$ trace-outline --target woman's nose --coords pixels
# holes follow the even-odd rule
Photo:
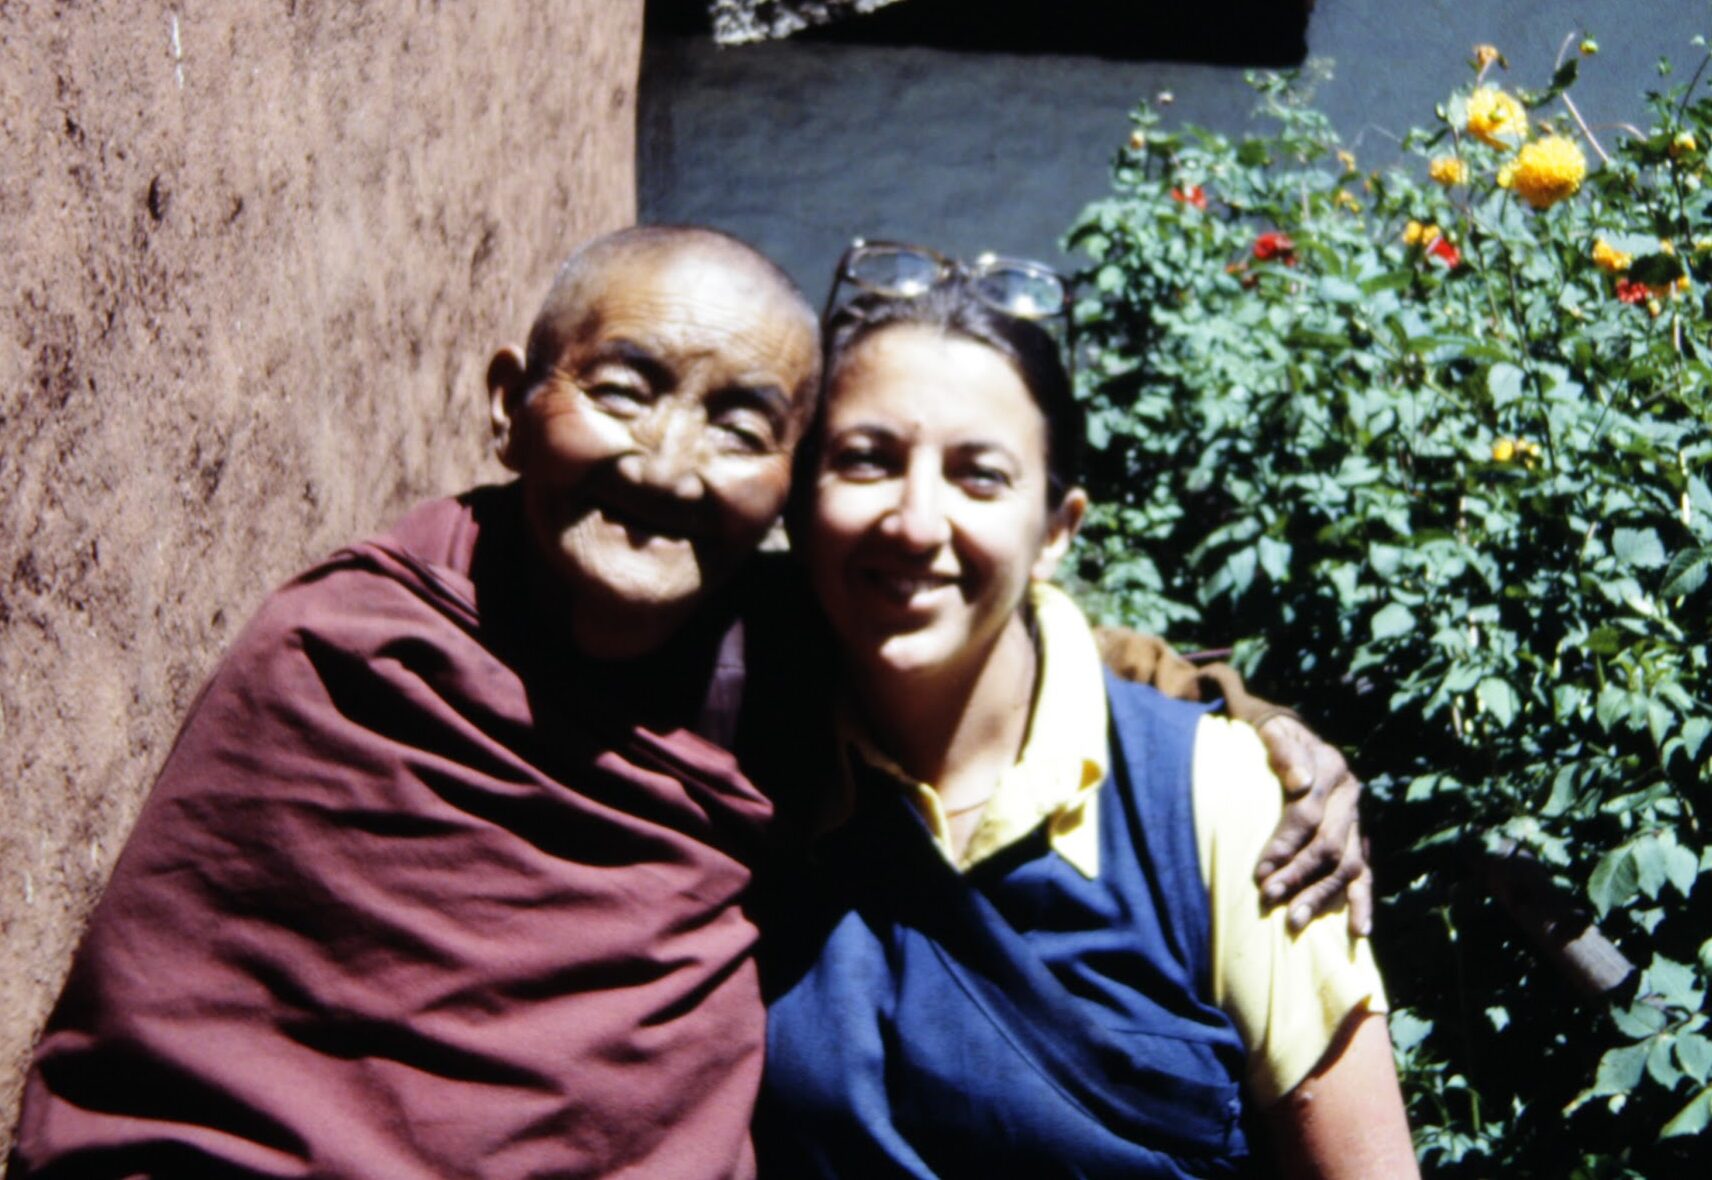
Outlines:
[[[945,512],[942,483],[934,472],[929,472],[921,466],[911,466],[900,483],[898,502],[886,521],[892,536],[915,551],[933,549],[948,543],[950,536],[950,524]]]

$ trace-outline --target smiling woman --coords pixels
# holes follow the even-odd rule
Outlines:
[[[765,1172],[782,1176],[1170,1176],[1247,1174],[1258,1165],[1250,1137],[1264,1118],[1286,1175],[1408,1177],[1414,1166],[1383,1019],[1384,993],[1366,945],[1335,920],[1290,937],[1282,910],[1264,916],[1251,868],[1279,812],[1279,790],[1254,733],[1102,674],[1089,627],[1074,604],[1048,584],[1088,505],[1072,477],[1081,418],[1051,336],[1027,307],[1007,315],[977,289],[976,271],[952,266],[904,292],[861,295],[832,314],[826,406],[808,453],[813,479],[792,514],[794,538],[842,654],[841,808],[813,856],[814,869],[773,938],[765,1086],[757,1140]]]

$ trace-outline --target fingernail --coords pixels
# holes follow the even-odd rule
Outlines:
[[[1306,905],[1296,907],[1291,913],[1291,923],[1298,931],[1307,925],[1312,915],[1310,910]]]
[[[1273,882],[1266,885],[1264,889],[1264,893],[1265,899],[1269,902],[1278,902],[1283,896],[1285,891],[1283,885],[1277,882]]]
[[[1277,866],[1272,861],[1264,861],[1259,864],[1257,871],[1258,875],[1263,879],[1272,875]]]

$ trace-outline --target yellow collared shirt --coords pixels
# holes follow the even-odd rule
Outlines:
[[[1298,937],[1289,935],[1282,906],[1264,912],[1252,870],[1282,811],[1283,795],[1258,736],[1249,726],[1209,715],[1201,720],[1196,737],[1192,787],[1201,875],[1212,903],[1212,1000],[1231,1016],[1249,1049],[1249,1090],[1257,1103],[1267,1106],[1294,1088],[1319,1061],[1353,1012],[1386,1010],[1383,988],[1366,939],[1351,939],[1341,914],[1316,919]],[[872,744],[848,710],[839,724],[847,750],[898,781],[915,803],[939,849],[962,872],[1046,824],[1051,848],[1090,880],[1099,876],[1098,793],[1109,768],[1109,720],[1102,668],[1091,630],[1079,608],[1057,587],[1037,582],[1030,595],[1039,645],[1039,684],[1020,758],[1003,775],[961,857],[954,853],[947,817],[932,786],[912,779]]]

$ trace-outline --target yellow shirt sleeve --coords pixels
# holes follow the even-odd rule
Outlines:
[[[1355,1010],[1386,1011],[1384,989],[1366,939],[1351,939],[1342,913],[1318,917],[1294,938],[1287,931],[1285,906],[1262,912],[1260,893],[1251,874],[1282,812],[1283,795],[1257,733],[1245,725],[1209,715],[1199,722],[1193,762],[1193,798],[1201,871],[1210,896],[1214,1002],[1232,1017],[1248,1049],[1248,1087],[1253,1100],[1267,1107],[1293,1089],[1319,1062],[1345,1021]]]

